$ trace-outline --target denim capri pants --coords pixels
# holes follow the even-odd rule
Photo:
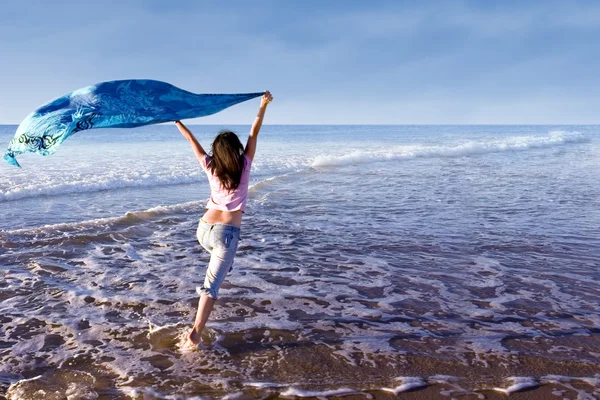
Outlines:
[[[197,237],[199,242],[211,255],[207,269],[203,287],[197,287],[196,290],[199,295],[205,294],[216,300],[218,299],[218,292],[228,272],[233,269],[233,263],[240,237],[240,228],[232,225],[222,224],[217,223],[213,224],[208,223],[201,219],[197,229]]]

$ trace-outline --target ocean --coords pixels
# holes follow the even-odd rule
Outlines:
[[[209,257],[196,241],[195,229],[209,195],[207,181],[189,145],[172,124],[131,129],[86,130],[71,137],[53,156],[25,155],[18,157],[23,169],[0,164],[0,399],[161,399],[338,397],[381,398],[386,394],[472,398],[529,389],[551,388],[551,398],[593,398],[600,394],[600,126],[346,126],[263,126],[251,175],[250,195],[237,256],[198,349],[186,352],[179,344],[192,323],[197,301],[196,287],[202,282]],[[245,143],[250,126],[190,126],[206,149],[220,128],[233,129]],[[0,144],[7,146],[17,126],[0,126]]]

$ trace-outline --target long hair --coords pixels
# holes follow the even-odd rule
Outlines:
[[[217,176],[223,188],[230,192],[235,190],[239,186],[242,173],[244,166],[244,148],[238,137],[234,132],[223,130],[217,136],[213,142],[212,147],[212,160],[208,166],[213,175]]]

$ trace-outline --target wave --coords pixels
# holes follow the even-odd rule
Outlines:
[[[130,226],[157,217],[180,212],[186,212],[190,210],[196,210],[205,206],[207,199],[193,201],[164,206],[156,206],[142,210],[127,211],[122,215],[111,217],[105,217],[73,222],[69,222],[53,224],[10,230],[4,230],[0,229],[0,233],[12,235],[38,233],[43,231],[48,232],[60,231],[63,232],[72,232],[91,227],[106,226]],[[259,188],[277,181],[282,178],[298,173],[303,172],[308,170],[299,170],[267,178],[258,181],[249,186],[249,191],[254,192]],[[60,192],[57,194],[65,194]],[[84,190],[89,188],[83,188]]]
[[[261,180],[250,187],[251,192],[263,188],[287,176],[317,168],[340,166],[364,163],[422,157],[455,157],[505,151],[520,151],[532,149],[561,146],[572,143],[581,143],[591,141],[588,137],[577,132],[554,131],[545,136],[520,136],[488,141],[472,141],[451,145],[440,145],[436,146],[421,144],[396,146],[382,150],[356,150],[343,155],[323,155],[310,159],[297,158],[280,155],[266,161],[264,165],[258,164],[256,173],[264,175]],[[74,166],[66,176],[56,174],[31,178],[15,184],[13,179],[5,181],[11,185],[0,190],[0,202],[4,202],[48,196],[58,196],[71,194],[90,193],[119,189],[151,188],[204,182],[206,178],[199,170],[191,173],[186,168],[159,170],[155,168],[148,171],[129,170],[121,165],[118,170],[102,170],[97,175],[83,176]]]
[[[116,170],[104,169],[95,174],[92,172],[87,175],[82,175],[78,170],[76,165],[60,176],[54,171],[50,174],[31,177],[13,178],[5,181],[6,188],[0,182],[0,202],[6,202],[32,198],[91,193],[113,190],[151,188],[201,183],[206,183],[206,175],[199,170],[191,172],[186,168],[158,170],[159,166],[153,171],[140,171],[124,169],[120,164]],[[272,179],[276,179],[281,175],[269,176],[269,172],[274,173],[280,173],[281,165],[270,165],[267,170],[267,178],[254,184],[260,186],[263,182]],[[284,162],[285,166],[283,176],[296,171],[287,172],[289,168],[298,167],[298,163]],[[253,174],[261,175],[261,166],[259,162],[258,172],[253,170]],[[309,162],[305,161],[305,169],[311,168]]]
[[[89,228],[96,228],[100,226],[108,227],[119,226],[131,226],[161,216],[170,215],[174,213],[200,209],[205,206],[206,200],[201,201],[196,201],[188,202],[167,206],[158,206],[143,210],[132,211],[128,211],[121,215],[113,217],[105,217],[81,221],[52,224],[34,227],[23,228],[11,230],[0,230],[0,234],[13,235],[36,234],[42,232],[53,232],[70,233]]]
[[[470,141],[454,145],[442,145],[438,146],[426,145],[404,145],[378,151],[368,151],[358,150],[339,156],[317,156],[312,163],[312,168],[341,166],[362,163],[424,157],[456,157],[508,151],[523,151],[533,149],[556,147],[576,143],[584,143],[592,141],[589,137],[578,132],[552,131],[546,136],[521,136],[504,138],[499,140],[481,141]]]
[[[306,169],[299,169],[278,175],[272,176],[258,181],[250,185],[248,189],[250,193],[253,193],[260,189],[264,188],[290,176],[298,174],[309,171],[308,165]]]
[[[0,201],[9,201],[18,200],[35,197],[52,196],[57,196],[66,194],[85,193],[89,193],[115,189],[140,188],[186,184],[201,182],[205,179],[202,175],[171,176],[113,176],[101,178],[95,178],[95,180],[85,181],[75,179],[71,181],[50,184],[49,186],[47,182],[40,182],[27,185],[19,185],[14,188],[4,191],[0,191]]]

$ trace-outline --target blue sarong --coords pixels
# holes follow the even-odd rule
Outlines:
[[[262,95],[264,93],[224,94],[195,94],[178,88],[165,82],[150,80],[120,80],[104,82],[80,89],[49,102],[28,115],[18,128],[5,153],[4,158],[8,163],[20,167],[14,155],[31,152],[47,155],[53,154],[60,145],[70,136],[82,130],[101,128],[128,128],[211,115],[231,106]]]

